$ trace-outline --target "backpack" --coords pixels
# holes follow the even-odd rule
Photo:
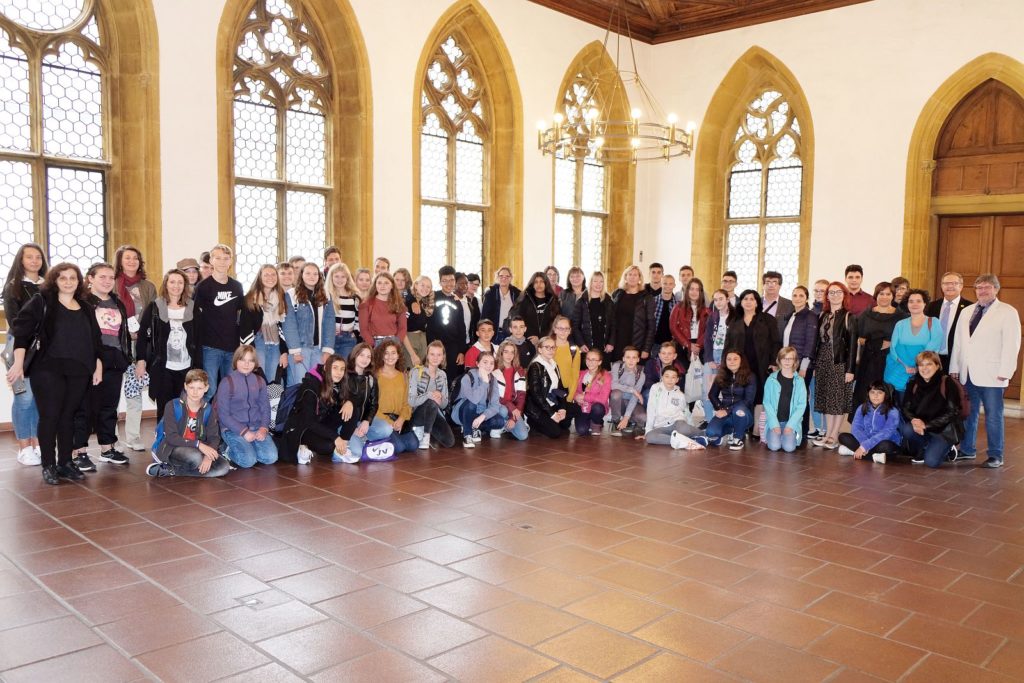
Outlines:
[[[276,413],[272,414],[271,425],[271,431],[280,434],[284,432],[285,425],[290,414],[295,404],[297,398],[302,389],[302,383],[289,385],[283,392],[276,406]]]
[[[946,390],[947,381],[952,381],[957,390],[959,397],[959,401],[960,407],[958,416],[960,420],[965,420],[969,417],[971,410],[970,400],[966,392],[964,385],[948,376],[945,376],[940,386],[940,393],[944,399],[947,397]]]
[[[164,424],[167,418],[166,413],[164,417],[156,426],[154,443],[151,449],[153,457],[157,462],[161,462],[156,455],[165,436],[165,429]],[[175,422],[180,422],[182,415],[182,400],[174,400],[173,406]],[[203,409],[202,424],[204,427],[208,424],[210,416],[212,413],[212,406],[208,401]]]

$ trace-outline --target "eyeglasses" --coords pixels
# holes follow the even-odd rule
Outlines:
[[[546,344],[541,346],[540,347],[541,350],[552,350],[556,348],[555,345],[551,344]]]
[[[844,295],[845,293],[841,290],[830,290],[827,292],[829,296],[840,295]]]

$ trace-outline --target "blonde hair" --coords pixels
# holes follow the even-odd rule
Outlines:
[[[219,251],[229,256],[234,256],[231,247],[221,243],[219,243],[210,248],[210,252]]]
[[[325,288],[331,301],[338,297],[345,296],[353,296],[358,299],[361,297],[355,287],[354,279],[350,270],[345,263],[337,263],[329,268],[325,284]],[[343,272],[346,276],[346,282],[345,289],[348,291],[336,291],[333,281],[333,275],[338,271]]]
[[[637,264],[631,264],[624,269],[619,282],[619,289],[625,289],[626,285],[626,279],[629,273],[634,270],[638,273],[639,279],[638,285],[642,290],[644,283],[643,272]]]

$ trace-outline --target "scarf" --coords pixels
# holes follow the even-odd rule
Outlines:
[[[276,343],[280,342],[278,324],[283,320],[283,316],[279,312],[279,300],[277,290],[271,290],[262,306],[263,314],[262,331],[265,342]]]
[[[427,296],[423,297],[415,296],[415,300],[420,304],[422,314],[428,317],[432,316],[434,308],[434,293],[432,290]]]
[[[136,314],[136,310],[135,303],[128,290],[128,288],[137,284],[143,279],[138,273],[134,277],[130,277],[122,273],[117,282],[118,295],[125,307],[127,316],[133,318]]]

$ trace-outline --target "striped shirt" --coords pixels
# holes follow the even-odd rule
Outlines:
[[[359,331],[358,314],[359,298],[352,296],[335,297],[335,335],[337,336],[343,333],[353,333]]]

